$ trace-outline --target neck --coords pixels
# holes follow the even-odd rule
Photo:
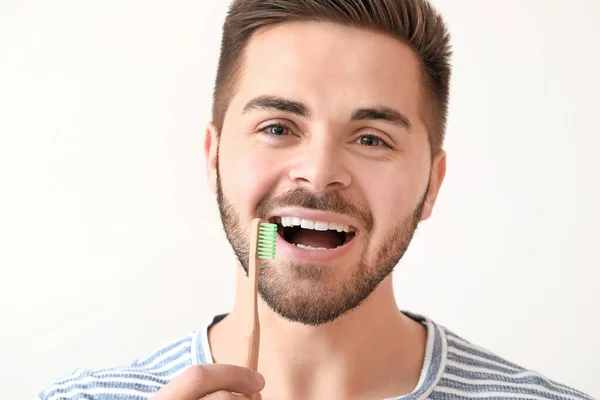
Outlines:
[[[262,393],[264,399],[309,399],[388,398],[410,393],[417,384],[423,363],[426,338],[425,328],[400,312],[396,304],[390,274],[362,304],[334,321],[317,327],[304,325],[285,320],[275,313],[259,298],[258,302],[260,326],[260,349],[258,369],[265,377],[267,384]],[[215,362],[227,364],[243,365],[247,353],[241,332],[247,332],[249,307],[246,278],[241,267],[238,266],[236,276],[236,295],[233,311],[209,331],[209,341]]]

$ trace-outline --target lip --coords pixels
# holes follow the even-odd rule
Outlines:
[[[276,259],[280,256],[285,259],[290,260],[313,263],[324,263],[334,261],[347,255],[353,248],[361,233],[358,223],[353,219],[343,214],[304,209],[300,208],[283,208],[274,210],[264,219],[267,221],[274,217],[295,217],[317,221],[342,224],[352,226],[355,230],[354,237],[347,243],[337,248],[324,250],[309,250],[300,248],[288,242],[277,233],[276,246]]]
[[[270,221],[272,217],[297,217],[302,219],[306,219],[314,221],[320,221],[330,223],[336,223],[350,226],[355,229],[357,236],[361,229],[357,221],[349,216],[344,214],[327,212],[315,210],[311,210],[302,208],[280,208],[272,211],[265,219],[266,222]]]

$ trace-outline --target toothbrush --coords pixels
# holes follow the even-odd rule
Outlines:
[[[277,225],[263,222],[261,219],[257,218],[252,221],[251,231],[250,252],[248,267],[248,279],[247,292],[249,297],[247,303],[251,308],[248,313],[250,331],[247,337],[247,346],[248,352],[246,362],[246,367],[257,372],[258,364],[260,329],[258,316],[257,301],[258,282],[260,270],[260,260],[265,259],[275,259],[277,229]],[[247,398],[254,400],[255,395],[249,395]]]

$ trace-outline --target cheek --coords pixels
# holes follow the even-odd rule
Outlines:
[[[411,193],[414,192],[413,184],[409,174],[396,171],[387,171],[383,172],[379,171],[378,173],[363,177],[363,180],[369,202],[374,214],[381,213],[390,217],[394,217],[398,212],[402,212],[411,197]]]
[[[363,169],[356,171],[356,176],[365,195],[369,208],[373,215],[376,225],[380,224],[386,229],[390,226],[394,226],[412,213],[425,192],[428,178],[426,169],[419,164],[399,162],[384,166],[373,166],[373,170]]]
[[[222,151],[221,155],[222,159],[220,163],[221,167],[222,183],[225,193],[232,202],[236,203],[241,211],[249,216],[253,215],[258,202],[264,196],[269,194],[270,188],[275,185],[280,174],[278,168],[278,164],[261,152],[242,150],[238,151],[234,148],[230,148],[226,151]]]

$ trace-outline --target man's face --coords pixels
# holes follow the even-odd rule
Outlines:
[[[262,263],[259,291],[266,303],[282,317],[308,325],[318,325],[331,321],[360,304],[392,270],[406,250],[419,221],[428,217],[444,173],[445,166],[443,154],[432,161],[426,132],[419,110],[421,95],[418,59],[408,47],[396,40],[380,34],[325,23],[299,22],[280,25],[259,31],[248,44],[242,78],[226,114],[219,144],[214,127],[208,129],[206,147],[209,178],[218,196],[220,211],[226,233],[243,267],[247,270],[251,220],[256,216],[280,224],[275,260]]]

